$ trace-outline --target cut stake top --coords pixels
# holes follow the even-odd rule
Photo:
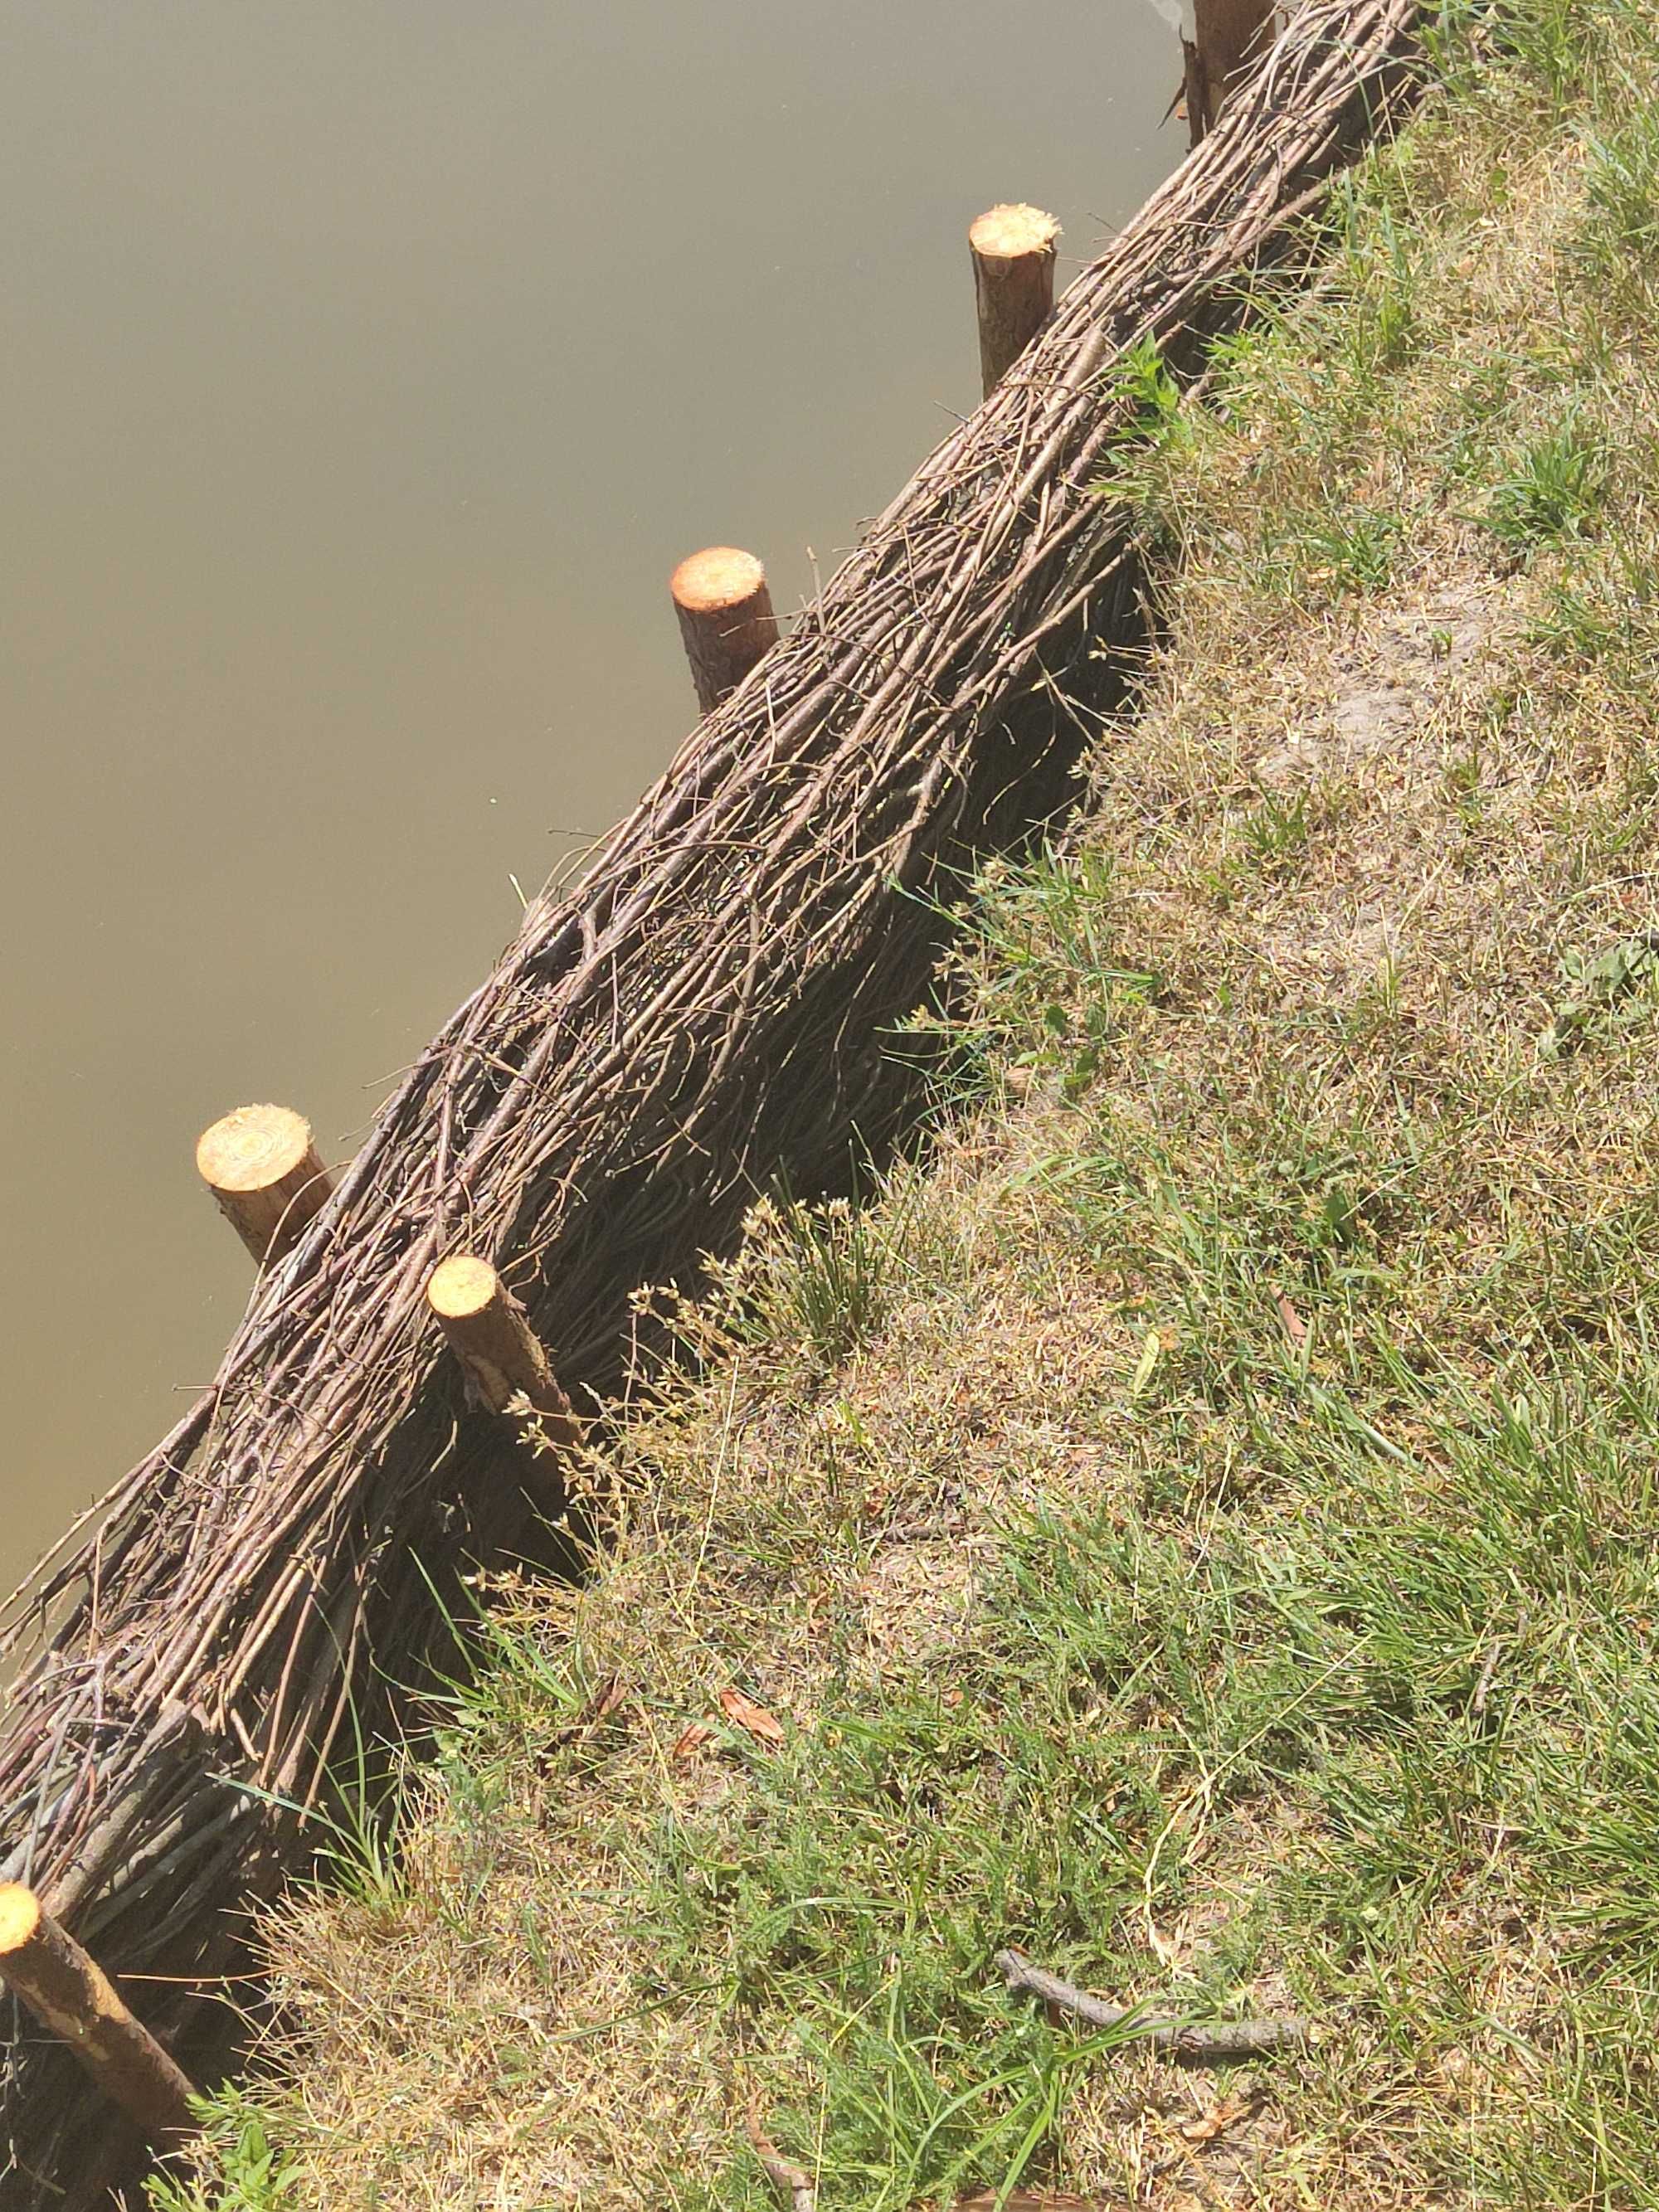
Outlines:
[[[1014,260],[1041,252],[1051,252],[1060,233],[1060,226],[1052,215],[1026,204],[999,204],[979,216],[969,228],[969,244],[975,254],[985,258]]]
[[[27,1946],[34,1938],[40,1928],[42,1916],[40,1904],[32,1890],[21,1883],[9,1882],[0,1886],[0,1955],[8,1955]]]
[[[266,1103],[240,1107],[210,1126],[198,1140],[197,1165],[204,1181],[216,1189],[234,1194],[264,1191],[300,1170],[312,1152],[313,1136],[309,1122],[294,1110]]]
[[[497,1273],[489,1262],[474,1255],[457,1255],[441,1261],[428,1281],[428,1300],[434,1312],[445,1318],[463,1319],[487,1310],[498,1297],[501,1285]]]
[[[715,545],[689,556],[678,565],[671,579],[671,592],[677,604],[691,612],[710,612],[745,604],[765,586],[764,566],[754,555],[736,548]]]

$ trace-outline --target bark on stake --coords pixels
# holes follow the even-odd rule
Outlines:
[[[581,1442],[582,1428],[552,1372],[547,1352],[531,1328],[522,1308],[489,1262],[474,1255],[455,1255],[440,1263],[428,1282],[427,1300],[479,1401],[492,1413],[503,1413],[514,1395],[523,1393],[554,1443],[569,1446]]]
[[[257,1261],[276,1261],[289,1250],[332,1192],[331,1180],[314,1147],[310,1125],[300,1114],[270,1103],[240,1107],[211,1125],[198,1140],[197,1167],[221,1208]]]
[[[32,1890],[20,1883],[0,1884],[0,1976],[39,2021],[66,2045],[104,2094],[140,2124],[151,2142],[173,2149],[200,2130],[189,2105],[193,2087],[180,2068],[130,2011],[99,1966],[45,1911]]]
[[[977,217],[968,233],[975,277],[983,393],[988,398],[1048,319],[1054,307],[1056,246],[1060,227],[1053,216],[1022,203],[996,206]]]
[[[1274,0],[1191,0],[1193,35],[1182,34],[1184,70],[1184,96],[1191,146],[1196,146],[1214,125],[1234,82],[1271,44]]]
[[[671,579],[671,590],[701,712],[706,714],[729,695],[779,636],[778,628],[763,564],[753,555],[730,546],[707,547],[681,562]]]

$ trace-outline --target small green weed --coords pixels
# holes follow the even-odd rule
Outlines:
[[[1568,952],[1562,963],[1564,979],[1574,988],[1559,1006],[1539,1045],[1541,1058],[1556,1060],[1591,1042],[1648,1023],[1659,1002],[1659,928],[1634,935],[1591,961],[1578,952]]]
[[[187,2178],[161,2174],[149,2179],[144,2193],[152,2212],[278,2212],[292,2200],[298,2178],[293,2160],[270,2141],[265,2118],[255,2103],[236,2088],[229,2088],[200,2104],[206,2154],[197,2174]]]
[[[1181,389],[1165,365],[1158,347],[1149,338],[1137,342],[1111,369],[1103,404],[1122,412],[1122,422],[1111,439],[1112,462],[1095,486],[1097,495],[1119,501],[1135,510],[1151,538],[1164,539],[1170,536],[1171,522],[1162,512],[1158,491],[1171,466],[1191,448],[1195,433],[1192,416],[1183,406]]]
[[[1604,442],[1576,406],[1553,428],[1526,446],[1514,457],[1508,474],[1494,486],[1484,518],[1486,528],[1512,551],[1524,556],[1553,541],[1587,537],[1593,531],[1605,483]]]
[[[714,1269],[715,1295],[728,1328],[739,1339],[792,1343],[813,1368],[824,1373],[838,1365],[878,1328],[887,1312],[904,1257],[893,1223],[881,1223],[866,1209],[840,1197],[818,1205],[763,1198],[750,1212],[744,1246],[737,1261]]]
[[[1291,797],[1271,794],[1242,817],[1240,830],[1244,845],[1259,869],[1270,876],[1285,872],[1306,848],[1313,834],[1308,792],[1300,789]]]
[[[1355,502],[1339,507],[1333,506],[1314,518],[1291,540],[1307,579],[1335,592],[1380,591],[1389,582],[1401,539],[1401,517]]]
[[[1336,196],[1340,241],[1338,280],[1344,287],[1346,311],[1340,322],[1343,360],[1352,388],[1349,405],[1357,410],[1376,402],[1379,380],[1404,367],[1413,356],[1420,331],[1419,248],[1414,229],[1399,221],[1386,196],[1386,186],[1401,176],[1399,162],[1386,155],[1368,163],[1358,175],[1344,179]]]
[[[1577,258],[1588,280],[1598,288],[1607,303],[1626,315],[1641,315],[1651,298],[1655,253],[1659,251],[1659,120],[1650,107],[1642,106],[1628,116],[1618,130],[1605,137],[1591,134],[1588,143],[1589,157],[1585,182],[1586,209],[1575,245]]]
[[[1027,1066],[1059,1070],[1066,1092],[1076,1096],[1093,1079],[1127,1016],[1157,1001],[1162,987],[1158,975],[1127,957],[1119,942],[1123,920],[1115,874],[1104,855],[1086,852],[1064,858],[1050,848],[1022,867],[992,871],[973,920],[972,963],[980,987],[969,1027],[990,1051],[1000,1050]],[[1041,1041],[1025,1043],[1035,1026]]]
[[[1611,542],[1594,549],[1581,549],[1566,573],[1549,580],[1531,632],[1535,643],[1555,658],[1583,665],[1604,664],[1604,674],[1646,698],[1650,693],[1659,658],[1655,650],[1659,619],[1659,564],[1650,550],[1620,532]]]

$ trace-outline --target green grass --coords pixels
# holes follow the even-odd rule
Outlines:
[[[186,2174],[167,2176],[151,2182],[148,2196],[154,2212],[280,2212],[298,2179],[293,2164],[267,2135],[265,2121],[252,2101],[233,2089],[204,2106],[213,2179],[209,2186]]]
[[[618,1425],[612,1544],[586,1590],[507,1587],[478,1628],[479,1670],[445,1705],[395,1839],[368,1828],[355,1876],[288,1903],[269,1928],[281,2028],[263,2047],[258,2136],[236,2103],[220,2131],[227,2204],[757,2208],[777,2201],[744,2140],[745,2101],[838,2212],[890,2212],[1022,2185],[1156,2206],[1638,2208],[1659,2205],[1659,1089],[1658,450],[1651,433],[1659,343],[1659,30],[1622,0],[1517,0],[1442,15],[1425,118],[1341,194],[1311,288],[1269,287],[1195,404],[1179,407],[1153,362],[1128,364],[1146,444],[1113,453],[1110,480],[1168,562],[1168,635],[1138,719],[1105,734],[1083,833],[1023,866],[988,870],[957,962],[951,1103],[933,1158],[864,1207],[769,1205],[704,1305],[680,1311],[687,1371]],[[1082,2039],[1010,1999],[990,1961],[1009,1942],[1115,2001],[1217,2014],[1295,2010],[1315,2023],[1312,2051],[1225,2079],[1181,2072],[1125,2032]]]
[[[1583,421],[1577,407],[1570,407],[1558,425],[1533,440],[1516,455],[1506,474],[1492,487],[1486,524],[1503,543],[1520,553],[1554,541],[1590,533],[1606,471],[1603,442]]]

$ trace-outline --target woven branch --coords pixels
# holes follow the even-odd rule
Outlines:
[[[1130,518],[1095,489],[1135,414],[1118,357],[1149,340],[1182,378],[1200,366],[1206,336],[1243,317],[1243,274],[1285,248],[1322,182],[1408,94],[1417,0],[1314,0],[1295,20],[1211,136],[1063,298],[1048,330],[992,397],[938,448],[783,640],[693,735],[572,890],[544,893],[495,971],[417,1060],[316,1222],[259,1283],[211,1389],[6,1608],[6,1644],[22,1657],[0,1746],[0,1850],[116,1972],[211,1973],[238,1903],[275,1878],[296,1839],[271,1802],[314,1803],[330,1755],[382,1668],[400,1667],[434,1608],[421,1562],[455,1549],[455,1499],[481,1542],[489,1521],[459,1383],[423,1307],[423,1286],[436,1261],[460,1248],[491,1257],[524,1303],[568,1389],[604,1389],[620,1374],[637,1286],[690,1276],[702,1251],[728,1246],[750,1200],[781,1173],[798,1192],[832,1184],[854,1134],[879,1146],[914,1095],[890,1049],[891,1024],[922,998],[975,855],[1007,847],[1064,796],[1103,680],[1122,678],[1144,638]],[[17,2038],[9,2054],[4,2109],[15,2157],[75,2191],[82,2179],[87,2109],[40,2047]]]

